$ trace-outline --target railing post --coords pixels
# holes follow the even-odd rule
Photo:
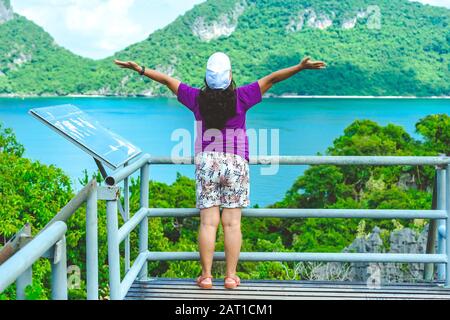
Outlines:
[[[129,219],[130,217],[129,198],[129,177],[124,178],[124,220],[125,224]],[[127,236],[124,241],[125,241],[125,273],[127,273],[130,268],[130,237],[128,234]]]
[[[26,296],[25,291],[26,287],[32,284],[32,267],[30,267],[17,278],[16,283],[16,299],[19,300],[25,300]]]
[[[439,220],[434,219],[429,220],[428,230],[426,248],[426,254],[434,254],[436,251],[437,236]],[[437,199],[439,184],[438,186],[437,179],[438,172],[439,167],[436,167],[435,174],[433,181],[432,200],[432,204],[431,209],[436,211],[437,207]],[[435,265],[431,263],[426,263],[424,266],[424,281],[433,281],[435,274]]]
[[[447,212],[446,227],[445,235],[446,235],[445,243],[446,245],[446,259],[447,257],[446,267],[445,286],[450,288],[450,193],[449,195],[450,187],[450,165],[447,165],[446,170],[446,177],[445,181],[446,191],[446,204],[445,208]]]
[[[147,163],[141,167],[140,172],[140,208],[149,208],[149,164]],[[140,224],[139,231],[139,252],[142,253],[148,251],[148,217],[145,217]],[[148,275],[148,264],[146,261],[140,271],[138,278],[141,280],[146,280]]]
[[[108,187],[109,191],[115,193],[112,198],[106,199],[107,228],[108,254],[109,273],[110,295],[110,300],[120,300],[120,284],[121,280],[120,265],[120,256],[118,236],[118,210],[117,197],[118,187]]]
[[[438,168],[437,173],[437,210],[446,210],[446,199],[447,187],[448,185],[446,181],[446,172],[449,171],[442,168]],[[437,233],[437,250],[439,254],[445,254],[446,250],[446,241],[439,230]],[[444,264],[437,264],[437,279],[444,282],[445,277],[445,273],[446,265]],[[445,219],[440,219],[438,222],[438,230],[443,226],[447,223]]]
[[[97,202],[97,190],[96,186],[89,192],[86,204],[86,260],[87,300],[98,300],[98,229]]]
[[[54,245],[54,249],[53,258],[51,262],[52,275],[51,276],[52,296],[52,300],[68,300],[67,279],[67,266],[66,245],[66,241],[64,235],[63,238]]]

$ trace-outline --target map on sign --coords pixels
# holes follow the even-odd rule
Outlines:
[[[75,106],[69,104],[56,106],[32,109],[28,112],[33,116],[57,132],[89,154],[112,169],[116,169],[141,153],[142,151],[124,138],[104,127],[97,121],[92,118]]]

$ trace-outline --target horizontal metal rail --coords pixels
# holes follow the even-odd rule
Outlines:
[[[93,179],[81,190],[77,194],[77,195],[68,202],[47,224],[40,232],[42,232],[55,222],[60,221],[67,222],[70,217],[86,202],[91,194],[96,191],[97,183],[95,179]]]
[[[87,200],[92,192],[96,191],[97,184],[95,180],[91,180],[83,189],[79,191],[77,195],[68,202],[47,224],[39,233],[41,233],[54,223],[58,221],[66,222]],[[15,243],[10,243],[9,248],[5,247],[0,250],[0,264],[11,256],[19,249],[20,245],[17,245],[17,239],[15,239]],[[1,254],[3,249],[8,250],[8,253]],[[31,234],[28,236],[31,237]]]
[[[290,165],[357,165],[374,165],[378,166],[399,165],[423,165],[444,166],[450,164],[450,157],[444,156],[424,156],[422,157],[408,156],[320,156],[262,156],[258,157],[250,157],[250,165],[265,165],[269,164]],[[120,168],[110,175],[105,180],[108,185],[115,185],[122,181],[127,177],[131,175],[146,164],[159,165],[172,165],[176,164],[183,165],[192,165],[194,162],[194,157],[155,157],[145,154],[134,162],[127,166]]]
[[[385,219],[447,219],[447,212],[444,210],[408,210],[386,209],[276,209],[264,208],[262,209],[243,209],[241,214],[245,217],[270,218],[362,218]],[[199,216],[199,209],[182,209],[175,208],[171,209],[163,208],[152,208],[147,210],[148,217],[194,217]]]
[[[242,261],[290,261],[299,262],[303,261],[320,262],[363,262],[396,263],[447,263],[447,258],[445,254],[405,254],[383,253],[307,253],[285,252],[241,252],[239,258]],[[153,252],[149,251],[147,257],[148,261],[199,260],[199,252]],[[225,260],[225,252],[216,252],[214,255],[214,260]]]
[[[450,164],[450,157],[442,156],[357,156],[261,156],[257,157],[250,157],[249,163],[253,165],[263,165],[276,163],[282,165],[367,165],[387,166],[390,165],[440,165],[442,166]],[[194,164],[194,157],[182,157],[178,158],[164,157],[151,157],[149,161],[150,164],[166,165],[173,164]]]
[[[118,233],[118,238],[119,243],[120,243],[125,240],[125,239],[137,226],[137,225],[141,223],[143,219],[147,217],[147,209],[143,208],[141,208],[135,215],[119,228]]]
[[[441,239],[445,240],[446,248],[440,246],[437,254],[363,253],[255,252],[241,252],[240,261],[285,261],[342,262],[357,263],[362,262],[385,263],[433,263],[444,265],[446,276],[438,279],[445,279],[446,286],[450,286],[450,241],[447,233],[450,226],[450,197],[442,197],[447,193],[444,188],[450,185],[450,157],[444,156],[419,157],[411,156],[266,156],[264,157],[250,157],[250,165],[330,165],[345,166],[349,165],[364,166],[389,166],[393,165],[416,166],[434,166],[441,174],[441,182],[438,186],[440,194],[440,200],[436,209],[428,210],[380,209],[333,209],[295,208],[291,209],[273,208],[243,209],[243,216],[255,218],[328,218],[393,219],[426,219],[439,220],[441,225],[438,230]],[[119,228],[117,217],[117,199],[107,200],[108,233],[108,256],[110,268],[110,281],[111,299],[123,299],[135,279],[145,279],[147,275],[147,261],[187,260],[199,260],[199,252],[148,252],[148,218],[161,217],[199,217],[199,209],[191,208],[148,208],[148,169],[150,165],[173,165],[180,164],[193,165],[194,157],[175,158],[171,157],[152,157],[146,154],[129,165],[119,169],[106,178],[107,185],[116,185],[140,169],[141,173],[140,208],[133,217],[126,222]],[[139,255],[121,282],[120,267],[120,254],[119,245],[139,224]],[[217,252],[213,255],[215,260],[225,260],[225,252]]]
[[[5,262],[0,268],[0,293],[4,290],[25,272],[40,258],[58,242],[64,237],[67,227],[65,223],[60,221],[57,221],[50,226],[44,231],[39,234],[22,249]],[[61,255],[61,259],[66,259],[65,247]],[[67,279],[65,279],[66,289],[67,287]],[[63,285],[65,283],[59,283],[59,285]],[[65,277],[66,275],[66,271],[64,271]],[[61,288],[57,288],[62,292]]]
[[[121,300],[125,297],[133,283],[138,276],[143,267],[147,261],[148,256],[148,252],[144,252],[140,254],[139,254],[132,266],[125,276],[120,285],[120,290]]]
[[[147,153],[132,163],[128,165],[117,170],[105,179],[106,183],[111,186],[117,184],[134,173],[145,165],[148,164],[151,158]]]
[[[92,179],[67,204],[56,214],[38,234],[36,238],[43,234],[45,234],[56,224],[66,223],[75,213],[80,208],[86,203],[86,278],[87,296],[88,300],[98,300],[98,236],[97,231],[98,227],[97,214],[97,196],[98,186],[96,180]],[[29,274],[27,278],[31,279],[31,270],[26,270]],[[18,283],[22,282],[22,277],[19,277]],[[29,248],[27,244],[26,248]]]
[[[31,227],[30,223],[26,223],[23,228],[16,233],[4,246],[0,248],[0,265],[5,261],[9,259],[16,252],[28,242],[32,238]]]

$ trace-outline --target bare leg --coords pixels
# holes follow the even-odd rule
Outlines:
[[[215,249],[216,234],[219,222],[220,222],[220,212],[219,207],[211,207],[213,208],[203,209],[200,211],[201,221],[198,240],[199,244],[200,257],[200,261],[202,266],[202,276],[211,276],[211,270],[213,261],[213,257]]]
[[[224,241],[226,261],[226,277],[233,276],[236,274],[236,270],[240,252],[242,240],[241,227],[241,208],[232,209],[224,208],[222,214],[222,224],[224,231]]]

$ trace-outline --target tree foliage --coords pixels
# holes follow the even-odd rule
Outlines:
[[[433,186],[434,168],[429,166],[345,166],[319,165],[310,167],[295,182],[282,201],[276,203],[273,207],[306,208],[338,208],[361,209],[431,209],[431,191]],[[448,125],[449,115],[428,115],[416,124],[417,131],[426,138],[422,141],[415,140],[401,127],[391,124],[381,126],[370,120],[356,120],[344,130],[344,134],[337,138],[327,151],[327,155],[338,156],[362,155],[381,156],[418,156],[437,155],[442,152],[450,129]],[[283,224],[280,229],[288,228],[293,235],[292,245],[299,251],[341,249],[352,241],[356,235],[361,220],[319,219],[307,219],[287,225]],[[368,231],[375,225],[391,230],[400,222],[390,220],[372,221],[365,224]],[[403,226],[415,227],[412,220],[400,221]]]

